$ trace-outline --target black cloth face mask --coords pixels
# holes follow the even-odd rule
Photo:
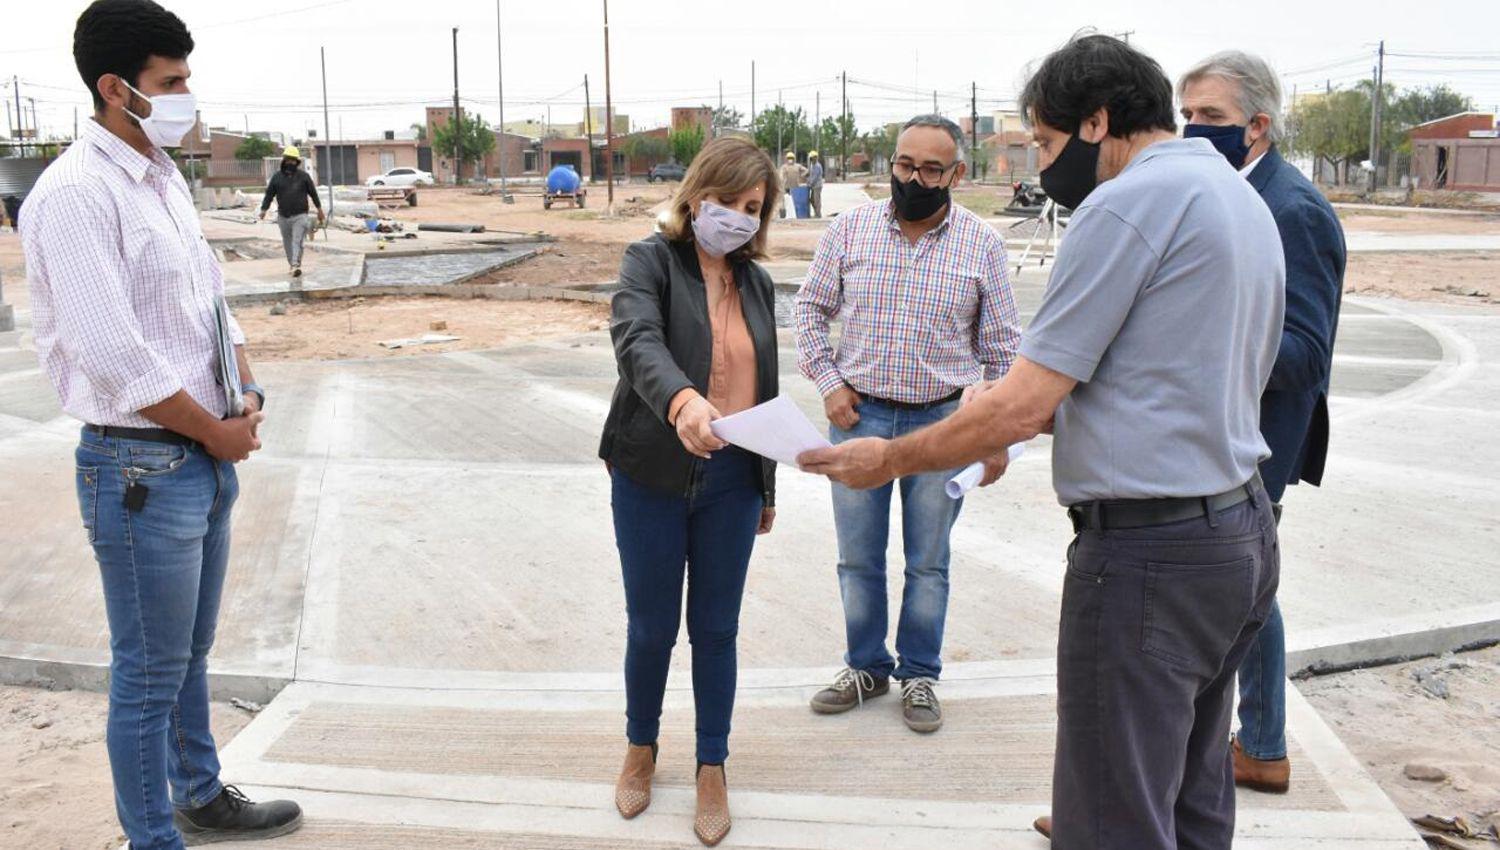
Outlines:
[[[891,194],[897,215],[900,219],[910,222],[922,221],[934,215],[950,201],[950,191],[948,187],[930,187],[922,185],[914,173],[910,180],[903,182],[892,174],[891,181]]]
[[[1076,131],[1051,165],[1040,173],[1040,185],[1049,197],[1062,207],[1075,210],[1098,185],[1097,168],[1101,144],[1085,142]]]

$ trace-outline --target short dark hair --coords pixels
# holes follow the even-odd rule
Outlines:
[[[96,110],[103,108],[104,102],[97,89],[97,82],[104,74],[115,74],[137,87],[139,76],[152,55],[181,60],[192,52],[194,43],[189,31],[179,17],[151,0],[95,0],[79,17],[74,31],[73,50],[76,66],[91,95]]]
[[[1148,130],[1176,131],[1172,85],[1156,60],[1113,37],[1092,33],[1075,35],[1066,45],[1047,56],[1027,81],[1018,100],[1022,114],[1027,122],[1039,122],[1060,131],[1076,133],[1083,121],[1103,107],[1109,116],[1109,136],[1121,137]]]

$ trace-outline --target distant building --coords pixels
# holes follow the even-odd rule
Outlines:
[[[1411,173],[1417,189],[1443,189],[1461,191],[1500,191],[1500,131],[1493,113],[1464,112],[1420,124],[1408,131],[1412,146]]]
[[[989,136],[994,134],[995,120],[993,116],[979,116],[977,135],[981,137]],[[972,116],[963,116],[959,123],[964,136],[969,136],[974,133],[974,121]]]
[[[671,112],[671,130],[675,132],[694,127],[698,127],[702,129],[705,139],[712,138],[713,134],[713,110],[705,105],[695,107],[672,107]]]
[[[585,117],[591,121],[594,134],[601,136],[605,134],[605,107],[601,105],[594,105],[585,113]],[[631,132],[630,117],[615,110],[614,114],[613,131],[616,136],[625,135]]]

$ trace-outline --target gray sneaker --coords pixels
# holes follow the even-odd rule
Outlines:
[[[907,726],[914,731],[922,733],[936,732],[943,724],[941,707],[933,689],[934,681],[924,676],[902,681],[903,718]]]
[[[889,692],[889,679],[884,677],[878,678],[867,672],[847,668],[839,673],[831,685],[818,693],[811,700],[810,706],[816,713],[831,714],[842,713],[863,704],[866,698],[884,695]]]

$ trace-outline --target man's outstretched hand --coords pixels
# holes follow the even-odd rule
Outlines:
[[[812,450],[798,455],[798,465],[803,471],[826,476],[839,483],[855,489],[870,489],[884,485],[895,477],[890,464],[890,441],[879,438],[856,438],[831,447]]]

